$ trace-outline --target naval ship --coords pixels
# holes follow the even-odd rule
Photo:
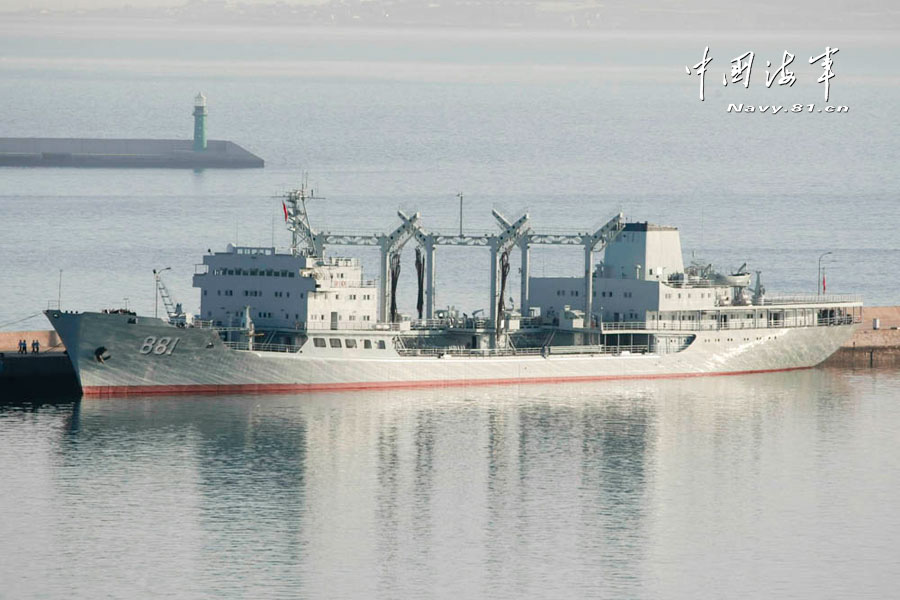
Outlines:
[[[755,283],[745,265],[731,273],[718,273],[711,265],[694,262],[685,267],[678,228],[625,220],[620,213],[594,232],[550,233],[532,229],[528,213],[513,221],[494,210],[498,231],[479,235],[441,233],[425,229],[418,214],[397,213],[401,222],[393,231],[378,234],[342,233],[313,229],[306,202],[315,195],[302,188],[287,193],[283,203],[286,225],[291,234],[291,249],[229,245],[223,252],[207,252],[192,279],[200,294],[200,314],[190,316],[171,300],[158,273],[156,277],[167,318],[148,317],[122,309],[97,312],[46,311],[46,315],[64,342],[84,395],[280,392],[576,382],[746,374],[809,368],[819,364],[849,339],[862,316],[862,300],[857,296],[767,294],[757,270]],[[489,249],[491,268],[489,311],[470,314],[435,306],[435,254],[442,244]],[[584,271],[581,277],[532,277],[529,268],[531,247],[548,244],[577,246],[584,250]],[[401,250],[410,241],[416,246],[417,319],[398,313],[396,302]],[[380,249],[379,279],[366,280],[358,259],[332,256],[325,248],[341,245],[371,245]],[[520,306],[514,308],[506,288],[510,254],[521,252]]]

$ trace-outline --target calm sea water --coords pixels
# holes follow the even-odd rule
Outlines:
[[[826,251],[828,291],[862,293],[868,304],[896,304],[898,145],[896,44],[871,36],[789,34],[743,38],[702,34],[673,37],[431,32],[360,32],[206,29],[113,23],[82,25],[0,22],[0,136],[190,137],[193,94],[208,94],[210,138],[234,140],[268,160],[265,170],[203,172],[0,168],[0,330],[47,327],[37,313],[61,291],[63,309],[88,310],[126,305],[146,314],[154,309],[153,268],[172,267],[165,278],[176,300],[195,311],[199,299],[189,280],[204,251],[233,243],[285,246],[277,194],[299,183],[304,170],[323,200],[312,203],[312,217],[322,228],[375,230],[394,226],[397,208],[420,212],[427,228],[458,228],[457,191],[465,192],[465,229],[490,230],[492,206],[514,217],[527,209],[537,229],[588,229],[623,209],[629,218],[680,226],[686,254],[729,269],[748,261],[770,290],[815,292],[818,255]],[[544,597],[887,597],[900,579],[900,520],[894,507],[900,484],[893,462],[900,430],[900,373],[815,370],[801,373],[677,382],[390,393],[59,401],[2,398],[0,425],[0,597]],[[437,279],[439,304],[479,309],[487,295],[488,253],[441,248]],[[805,57],[838,45],[831,103],[851,106],[849,114],[726,115],[728,101],[767,104],[822,103],[823,91]],[[720,86],[731,57],[750,49],[775,61],[785,48],[798,54],[794,88]],[[541,249],[532,254],[535,274],[574,275],[580,271],[578,250]],[[715,60],[703,104],[683,66],[696,64],[707,43]],[[413,311],[412,250],[407,249],[400,289],[401,310]],[[366,262],[374,276],[374,253],[349,249]]]
[[[42,405],[23,403],[0,407],[0,462],[4,489],[0,497],[0,597],[173,597],[446,598],[694,598],[698,597],[881,598],[893,596],[900,573],[900,518],[896,509],[900,475],[895,467],[900,420],[899,372],[813,370],[801,373],[645,383],[291,396],[134,398]]]

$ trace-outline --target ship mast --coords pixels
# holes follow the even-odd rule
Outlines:
[[[311,226],[306,205],[306,201],[315,197],[312,191],[308,195],[305,182],[299,188],[286,193],[283,200],[285,208],[286,226],[292,235],[291,254],[295,256],[301,256],[323,259],[324,255],[324,238]]]

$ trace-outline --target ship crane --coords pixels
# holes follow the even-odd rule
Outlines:
[[[153,271],[155,278],[157,290],[157,300],[161,297],[169,322],[173,324],[183,324],[186,322],[184,312],[181,303],[174,303],[167,287],[161,279],[161,272],[171,269],[168,267],[158,271],[155,268]]]
[[[399,275],[398,260],[393,257],[399,254],[406,243],[416,235],[424,233],[419,223],[420,213],[417,212],[409,216],[399,209],[397,215],[401,218],[401,224],[389,234],[381,234],[376,236],[380,250],[380,313],[379,317],[382,322],[389,320],[393,321],[396,316],[391,308],[395,306],[396,298],[396,280]]]
[[[491,273],[491,307],[490,318],[498,333],[500,332],[500,322],[503,318],[504,304],[503,299],[508,271],[508,252],[519,242],[530,233],[529,214],[525,213],[513,223],[497,210],[493,209],[492,214],[501,230],[501,234],[490,237]]]

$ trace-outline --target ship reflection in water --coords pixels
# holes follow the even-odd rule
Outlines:
[[[177,596],[355,598],[384,597],[621,597],[848,596],[883,595],[896,570],[900,517],[891,507],[900,490],[900,477],[890,465],[900,429],[900,373],[816,370],[797,373],[582,386],[535,386],[311,395],[96,399],[39,407],[0,405],[0,462],[4,470],[4,492],[0,497],[0,538],[5,549],[0,578],[11,598],[41,593],[81,597],[157,594]]]

